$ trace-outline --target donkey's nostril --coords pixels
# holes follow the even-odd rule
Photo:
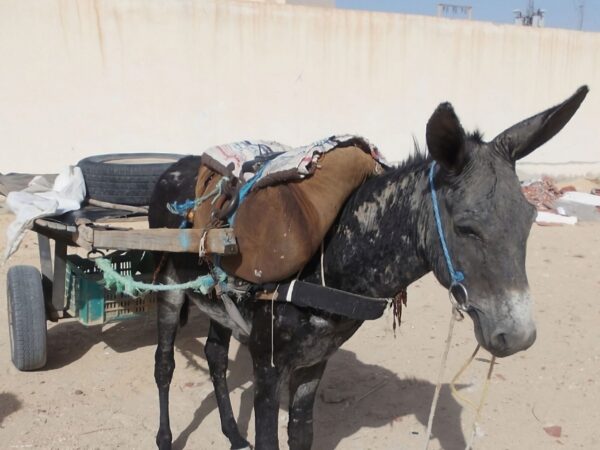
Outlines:
[[[503,350],[507,348],[508,346],[507,338],[507,334],[505,332],[501,331],[497,331],[492,334],[491,339],[491,346],[499,350]]]
[[[532,329],[519,332],[516,332],[504,329],[497,330],[491,334],[489,342],[490,346],[489,350],[497,356],[507,356],[516,352],[529,348],[534,342],[536,338],[536,331],[534,327]]]

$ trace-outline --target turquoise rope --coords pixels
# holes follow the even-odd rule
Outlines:
[[[165,284],[152,284],[134,280],[131,276],[126,276],[119,273],[113,268],[110,260],[103,258],[99,258],[94,260],[96,265],[103,273],[103,277],[106,289],[114,288],[117,293],[124,293],[133,297],[138,297],[148,292],[168,291],[189,289],[206,295],[214,288],[217,283],[224,283],[227,278],[227,274],[217,267],[214,268],[217,279],[214,278],[212,274],[201,276],[194,280],[185,283],[164,285]]]

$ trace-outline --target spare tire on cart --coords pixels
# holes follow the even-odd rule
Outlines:
[[[78,165],[81,169],[84,177],[88,198],[109,203],[138,206],[148,205],[155,185],[162,173],[185,155],[165,153],[117,153],[92,156],[79,161]]]

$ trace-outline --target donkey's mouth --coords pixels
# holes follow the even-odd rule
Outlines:
[[[487,349],[487,346],[482,328],[480,316],[482,313],[475,308],[469,308],[468,314],[472,320],[474,325],[474,333],[478,344]]]

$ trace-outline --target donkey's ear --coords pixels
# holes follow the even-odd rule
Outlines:
[[[436,109],[429,120],[426,127],[426,138],[428,149],[435,161],[448,170],[457,173],[462,169],[465,159],[465,133],[450,103],[442,103]]]
[[[562,103],[516,124],[511,127],[500,134],[493,140],[494,144],[499,145],[502,150],[506,152],[513,162],[526,156],[557,134],[566,124],[576,112],[589,91],[588,87],[584,85],[577,90],[573,95]]]

